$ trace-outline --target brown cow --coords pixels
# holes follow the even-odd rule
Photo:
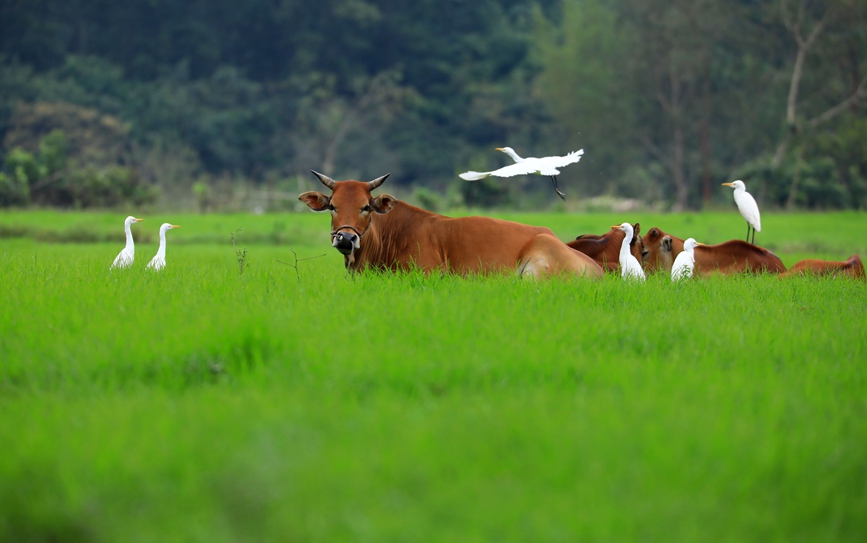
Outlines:
[[[700,245],[695,248],[695,273],[700,274],[707,274],[715,272],[730,274],[746,272],[755,273],[780,273],[786,271],[784,264],[775,254],[768,250],[739,240],[732,240],[716,245]],[[650,229],[643,239],[644,246],[643,265],[650,272],[662,270],[670,274],[675,256],[682,251],[684,240],[665,233],[655,227]]]
[[[384,182],[388,174],[369,182],[360,182],[355,180],[337,181],[317,172],[313,172],[333,193],[329,196],[315,191],[305,192],[298,197],[314,211],[330,210],[332,245],[343,254],[347,271],[362,271],[368,268],[387,270],[405,270],[418,268],[426,272],[441,270],[463,275],[497,273],[518,269],[520,276],[539,277],[563,273],[599,277],[605,272],[590,258],[569,248],[554,236],[551,229],[484,217],[449,218],[407,204],[386,193],[375,197],[370,193]]]
[[[850,258],[845,261],[826,261],[815,259],[808,259],[800,261],[787,271],[779,277],[788,277],[799,275],[842,276],[865,279],[865,270],[861,259],[858,254],[853,254]]]
[[[616,272],[620,270],[619,255],[625,234],[619,227],[613,229],[602,235],[588,234],[580,235],[574,240],[566,243],[566,245],[589,256],[607,271]],[[641,262],[643,249],[643,239],[639,236],[640,230],[640,224],[635,222],[633,239],[630,244],[630,252]]]

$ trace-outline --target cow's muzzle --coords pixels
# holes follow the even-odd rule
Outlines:
[[[353,226],[345,225],[331,232],[332,244],[339,252],[345,255],[350,255],[355,250],[360,249],[360,243],[364,236],[364,233],[360,233]]]
[[[359,248],[359,238],[356,234],[349,232],[337,232],[333,238],[332,245],[340,252],[345,255],[351,254],[355,249]]]

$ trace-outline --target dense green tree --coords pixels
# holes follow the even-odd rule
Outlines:
[[[84,108],[124,126],[123,151],[102,152],[147,185],[159,184],[166,191],[224,177],[272,185],[316,167],[340,177],[370,178],[390,171],[394,185],[417,185],[457,194],[475,202],[544,202],[541,184],[518,180],[508,188],[531,198],[499,198],[481,184],[469,191],[455,175],[465,169],[489,169],[504,163],[493,147],[509,145],[528,155],[551,155],[584,147],[586,158],[566,175],[575,197],[604,193],[666,203],[676,208],[696,207],[724,197],[717,183],[743,175],[764,206],[864,206],[864,165],[858,157],[867,97],[867,4],[859,0],[476,0],[420,0],[409,4],[392,0],[128,0],[6,0],[0,8],[0,154],[12,154],[20,111],[52,111],[22,149],[37,154],[34,141],[61,128],[76,153],[77,142],[116,149],[85,137],[84,125],[69,124],[68,108]],[[24,194],[7,168],[3,182],[9,194]]]
[[[597,0],[569,0],[564,2],[562,18],[557,25],[538,13],[534,32],[535,58],[541,69],[536,81],[538,91],[544,99],[552,118],[558,122],[547,122],[546,140],[559,143],[559,151],[564,152],[584,148],[586,153],[581,162],[581,174],[570,172],[570,178],[581,180],[583,192],[591,195],[612,190],[618,191],[636,188],[610,183],[626,174],[628,166],[639,158],[635,151],[636,111],[631,97],[633,73],[627,67],[629,55],[636,45],[627,31],[618,21],[618,13],[611,4]]]

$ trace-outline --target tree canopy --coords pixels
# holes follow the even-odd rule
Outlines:
[[[515,181],[505,187],[467,186],[455,174],[468,169],[489,170],[507,163],[493,148],[509,145],[528,156],[560,155],[584,147],[586,157],[562,179],[571,198],[609,194],[680,209],[696,208],[727,196],[718,183],[742,177],[761,203],[779,207],[867,208],[867,117],[867,5],[857,0],[420,0],[409,4],[392,0],[243,0],[173,2],[166,0],[10,0],[0,4],[0,148],[5,166],[0,181],[0,205],[46,200],[50,174],[62,184],[85,172],[122,168],[139,189],[157,187],[167,194],[227,178],[272,186],[314,168],[341,178],[372,178],[389,171],[394,184],[444,193],[450,189],[471,205],[550,201],[538,183]],[[40,141],[59,129],[63,133],[65,165],[51,173],[21,167],[22,151],[38,162]]]

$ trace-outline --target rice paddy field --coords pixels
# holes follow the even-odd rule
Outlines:
[[[612,274],[600,281],[561,280],[533,283],[507,276],[466,278],[415,273],[347,275],[329,241],[327,214],[148,216],[134,227],[137,263],[129,270],[108,271],[123,242],[123,213],[3,212],[0,226],[0,542],[184,541],[523,542],[768,542],[865,541],[867,532],[867,282],[843,278],[751,276],[702,278],[675,285],[663,274],[633,285]],[[845,259],[855,252],[867,257],[867,213],[767,214],[756,242],[776,252],[788,267],[803,258]],[[745,236],[747,228],[737,212],[695,214],[498,215],[508,219],[549,226],[565,241],[627,220],[711,244]],[[157,274],[143,268],[156,251],[158,226],[162,221],[182,225],[168,234],[167,269]],[[247,252],[240,267],[235,249]]]

